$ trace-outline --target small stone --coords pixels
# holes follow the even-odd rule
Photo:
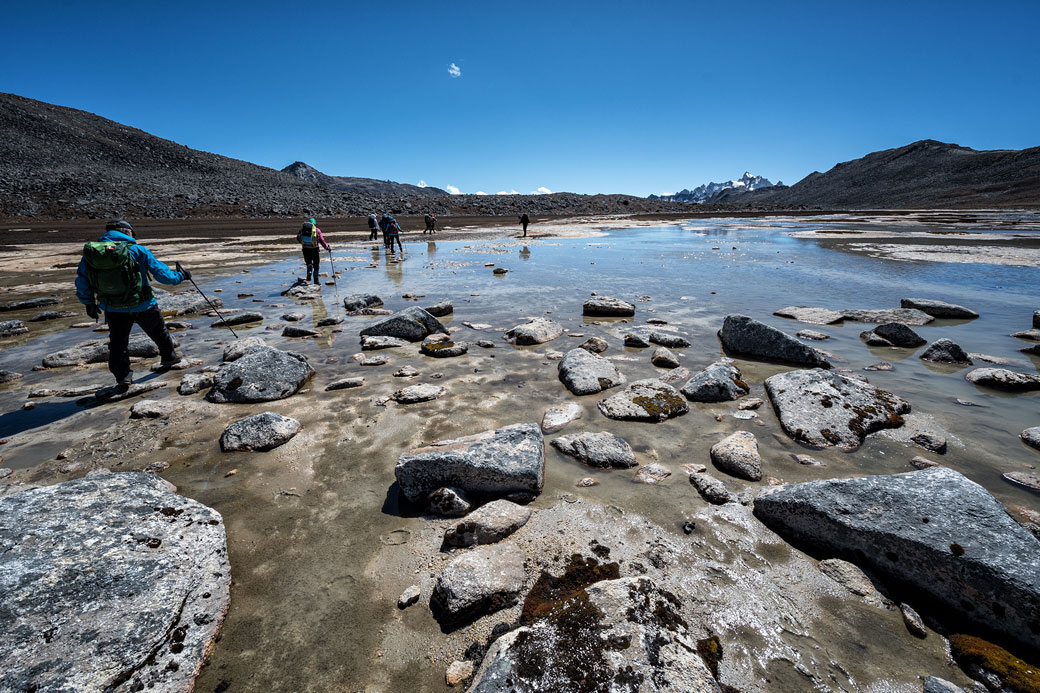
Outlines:
[[[738,431],[712,446],[710,453],[713,464],[723,472],[751,481],[758,481],[762,479],[761,464],[761,459],[756,438],[752,433],[744,431]]]
[[[474,673],[474,663],[468,660],[464,661],[455,660],[448,667],[445,674],[445,681],[448,686],[455,687],[464,684],[472,678]]]
[[[498,275],[503,275],[507,273],[509,271],[505,268],[498,267],[493,270],[493,274]]]
[[[281,336],[289,338],[304,338],[313,337],[321,335],[319,331],[292,325],[287,325],[282,329]]]
[[[945,454],[947,450],[947,442],[944,437],[934,434],[925,432],[921,432],[912,436],[911,441],[927,450],[940,454]]]
[[[399,598],[397,606],[402,610],[418,602],[421,594],[420,587],[417,585],[412,585],[406,588]]]
[[[832,338],[828,334],[812,330],[803,330],[796,333],[796,336],[802,339],[806,339],[816,341],[822,341]]]
[[[220,439],[220,445],[223,452],[246,451],[269,451],[284,444],[293,438],[301,429],[300,421],[272,412],[265,412],[236,421],[226,427]]]
[[[166,417],[180,406],[180,402],[172,400],[151,400],[145,399],[136,403],[131,407],[130,414],[130,418],[136,419],[145,418],[162,418]]]
[[[704,500],[712,504],[720,505],[735,501],[732,494],[728,491],[724,483],[720,480],[709,474],[702,472],[692,472],[689,477],[690,483],[693,485]]]
[[[878,363],[869,365],[863,368],[868,371],[891,371],[895,368],[891,363],[887,362],[880,362]]]
[[[1009,472],[1002,475],[1004,479],[1016,485],[1024,487],[1031,490],[1040,492],[1040,475],[1028,472],[1019,472]]]
[[[552,433],[560,430],[568,423],[582,417],[582,410],[580,406],[574,403],[561,404],[547,408],[543,415],[541,426],[543,433]]]
[[[899,606],[904,623],[908,631],[916,637],[923,639],[927,636],[928,632],[919,614],[911,607],[902,602]]]
[[[593,353],[597,354],[605,352],[608,348],[608,343],[602,338],[593,336],[587,339],[586,341],[579,345],[579,347]]]
[[[869,346],[880,347],[890,347],[894,346],[891,342],[873,331],[865,331],[860,334],[860,339]]]
[[[820,562],[818,566],[820,571],[855,595],[865,597],[880,596],[870,579],[859,567],[847,561],[839,559],[827,559]]]
[[[351,356],[351,359],[362,366],[378,366],[385,365],[389,360],[387,356],[383,355],[370,356],[363,353],[356,353]]]
[[[481,339],[476,342],[477,346],[486,349],[491,349],[495,348],[495,344],[491,341],[486,339]]]
[[[599,484],[598,480],[592,477],[583,477],[576,482],[575,486],[579,488],[585,488],[595,486]]]
[[[617,468],[625,468],[632,467],[637,464],[635,456],[631,448],[625,440],[609,432],[584,432],[557,437],[551,441],[552,446],[563,453],[575,457],[583,463],[594,467]]]
[[[361,339],[361,349],[364,351],[385,349],[406,346],[412,343],[404,339],[393,337],[380,335],[378,336],[363,336]]]
[[[438,358],[447,358],[460,356],[468,353],[468,344],[461,342],[454,342],[449,335],[439,334],[433,334],[423,340],[420,346],[420,352],[427,356]]]
[[[765,402],[759,398],[748,398],[739,402],[738,407],[739,410],[758,410]]]
[[[292,312],[281,315],[281,319],[290,322],[297,322],[302,320],[306,317],[304,313],[296,312]]]
[[[433,400],[442,397],[447,391],[446,387],[430,384],[418,384],[409,386],[395,392],[392,397],[397,402],[403,404],[408,404],[419,403]]]
[[[1040,450],[1040,426],[1028,428],[1022,431],[1020,435],[1021,440],[1027,445],[1035,449]]]
[[[451,546],[464,547],[497,543],[511,535],[526,524],[534,512],[531,509],[500,498],[491,502],[470,513],[463,519],[446,530],[444,536],[444,544]]]
[[[659,484],[673,473],[662,465],[657,463],[650,463],[639,468],[636,473],[634,480],[640,483],[651,485]]]
[[[412,366],[403,366],[392,374],[394,378],[395,377],[415,377],[421,375],[420,371]]]
[[[799,464],[809,466],[822,466],[822,463],[813,457],[809,455],[803,454],[798,454],[793,457]]]
[[[634,348],[646,348],[650,346],[650,341],[642,335],[635,333],[626,333],[624,336],[624,346]]]
[[[652,364],[658,367],[672,369],[677,368],[681,365],[678,358],[670,350],[665,347],[657,347],[654,351],[651,357]]]
[[[959,365],[971,365],[972,361],[969,355],[958,345],[948,338],[942,338],[930,344],[921,354],[920,358],[925,361],[941,363],[947,363]]]
[[[343,318],[339,317],[329,317],[318,320],[316,323],[316,327],[324,327],[338,325],[343,323]]]
[[[364,377],[347,377],[335,381],[326,386],[325,391],[333,391],[345,389],[350,389],[360,387],[364,384]]]

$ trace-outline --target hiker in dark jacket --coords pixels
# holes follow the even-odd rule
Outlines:
[[[93,252],[89,253],[87,247],[78,267],[75,285],[78,300],[85,305],[87,314],[96,320],[102,310],[109,328],[109,369],[121,387],[130,387],[133,373],[130,369],[129,336],[134,324],[138,324],[160,350],[160,367],[166,369],[180,361],[149,283],[149,274],[162,284],[176,285],[191,277],[190,272],[171,270],[168,266],[157,260],[149,249],[136,243],[134,230],[128,221],[116,219],[108,222],[98,244],[87,244]],[[88,259],[106,255],[106,248],[114,258],[123,247],[119,244],[126,244],[127,261],[135,267],[98,268],[88,263]],[[119,294],[109,293],[117,289]]]
[[[530,220],[527,214],[523,213],[519,219],[521,224],[523,228],[523,237],[526,237],[527,231],[528,226],[530,222]]]
[[[403,247],[400,240],[400,233],[403,231],[393,215],[389,216],[387,225],[384,234],[387,253],[394,253],[394,244],[395,242],[403,255]]]
[[[370,232],[369,241],[377,240],[380,229],[377,219],[375,214],[369,214],[368,219],[368,225]]]
[[[320,284],[319,277],[319,266],[320,260],[319,245],[331,254],[331,249],[325,240],[313,217],[301,226],[296,238],[297,242],[301,244],[303,255],[307,268],[307,281],[310,281],[313,274],[313,284]]]

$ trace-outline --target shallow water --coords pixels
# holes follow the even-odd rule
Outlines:
[[[412,347],[376,352],[390,357],[386,366],[362,367],[349,358],[359,350],[356,332],[374,318],[347,317],[340,331],[319,339],[289,340],[261,327],[235,327],[240,336],[261,335],[273,345],[305,353],[319,374],[307,391],[282,402],[222,408],[227,412],[149,453],[172,463],[163,474],[186,494],[220,510],[227,525],[234,580],[231,613],[198,690],[212,690],[226,682],[232,690],[443,689],[443,663],[429,664],[423,651],[390,663],[379,650],[382,626],[402,619],[425,647],[434,650],[439,631],[423,606],[396,613],[396,593],[365,569],[384,544],[393,544],[425,522],[397,503],[392,468],[400,452],[416,445],[518,422],[537,421],[550,404],[578,400],[584,416],[561,431],[609,430],[629,440],[640,462],[660,461],[674,473],[662,486],[633,483],[633,471],[590,470],[546,445],[546,488],[536,507],[579,496],[641,515],[675,532],[705,505],[686,481],[681,463],[709,464],[708,448],[733,430],[750,430],[758,437],[766,475],[789,481],[909,471],[908,459],[921,454],[964,473],[1006,503],[1039,507],[1038,496],[1002,481],[1001,472],[1033,468],[1040,457],[1018,440],[1020,430],[1040,424],[1038,394],[1012,396],[976,388],[962,378],[966,370],[929,366],[916,357],[919,350],[866,348],[857,335],[869,325],[814,326],[774,317],[772,311],[791,304],[839,308],[891,308],[903,297],[935,298],[967,306],[982,314],[974,321],[938,321],[915,330],[929,341],[948,336],[967,350],[1010,359],[1012,369],[1036,373],[1040,360],[1018,353],[1027,344],[1008,335],[1028,328],[1040,294],[1040,272],[1034,267],[890,261],[838,250],[813,239],[792,238],[784,232],[842,227],[845,219],[708,220],[607,232],[594,238],[512,239],[490,242],[423,242],[410,235],[405,262],[389,261],[366,243],[337,249],[338,288],[323,286],[324,302],[300,306],[278,295],[302,268],[296,256],[230,276],[202,278],[199,285],[231,307],[263,312],[268,325],[294,309],[308,314],[303,327],[327,315],[342,315],[336,294],[374,293],[392,310],[452,299],[455,315],[443,319],[471,349],[462,359],[431,359]],[[690,414],[658,425],[609,421],[595,409],[599,396],[575,398],[560,383],[547,351],[567,351],[594,334],[608,340],[612,357],[630,381],[660,373],[649,361],[650,351],[621,347],[623,322],[583,320],[580,306],[592,291],[637,303],[637,325],[654,316],[669,321],[693,346],[673,352],[694,372],[723,356],[715,333],[728,313],[745,313],[789,332],[812,328],[833,338],[812,344],[837,355],[836,366],[856,370],[885,359],[895,370],[866,373],[872,383],[895,392],[950,435],[950,452],[942,457],[874,436],[853,453],[805,450],[785,436],[768,404],[759,411],[759,422],[735,419],[736,403],[692,404]],[[27,468],[123,419],[131,402],[86,410],[69,400],[40,400],[35,411],[19,411],[26,387],[107,382],[105,366],[35,373],[28,371],[44,354],[98,336],[88,330],[65,330],[3,346],[0,366],[26,373],[25,379],[0,389],[0,437],[12,438],[0,451],[8,467]],[[262,455],[222,455],[214,442],[229,421],[267,409],[300,418],[305,431],[281,449]],[[535,315],[559,321],[570,334],[538,347],[513,347],[500,338],[504,330]],[[177,333],[184,353],[216,364],[227,330],[208,327],[216,319],[191,316],[195,329]],[[450,390],[441,400],[405,407],[376,400],[414,382],[436,382]],[[762,380],[787,367],[737,359],[754,396],[765,398]],[[362,389],[324,393],[324,385],[347,374],[367,377]],[[885,230],[920,229],[920,221],[882,219]],[[796,453],[811,453],[825,465],[805,468],[792,459]],[[402,365],[415,365],[423,376],[405,379],[390,377]],[[157,397],[174,397],[179,374],[170,374]],[[1040,226],[1016,222],[1015,234],[1039,235]],[[576,490],[574,482],[593,475],[601,485]],[[490,323],[494,329],[472,331],[461,322]],[[495,349],[479,349],[476,339],[492,339]],[[1003,216],[993,218],[993,229],[1008,225]],[[496,277],[487,263],[510,270]],[[986,231],[986,225],[974,222],[964,230]],[[957,397],[980,405],[965,408]],[[726,479],[735,491],[746,485]]]

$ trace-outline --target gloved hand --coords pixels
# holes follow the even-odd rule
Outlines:
[[[192,276],[190,272],[183,267],[180,262],[176,262],[176,270],[182,274],[182,281],[186,280],[190,280]]]
[[[97,305],[92,303],[85,306],[86,312],[90,318],[97,320],[99,316],[99,310]]]

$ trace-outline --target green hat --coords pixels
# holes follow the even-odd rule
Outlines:
[[[316,225],[316,219],[312,217],[307,220],[312,224]]]

